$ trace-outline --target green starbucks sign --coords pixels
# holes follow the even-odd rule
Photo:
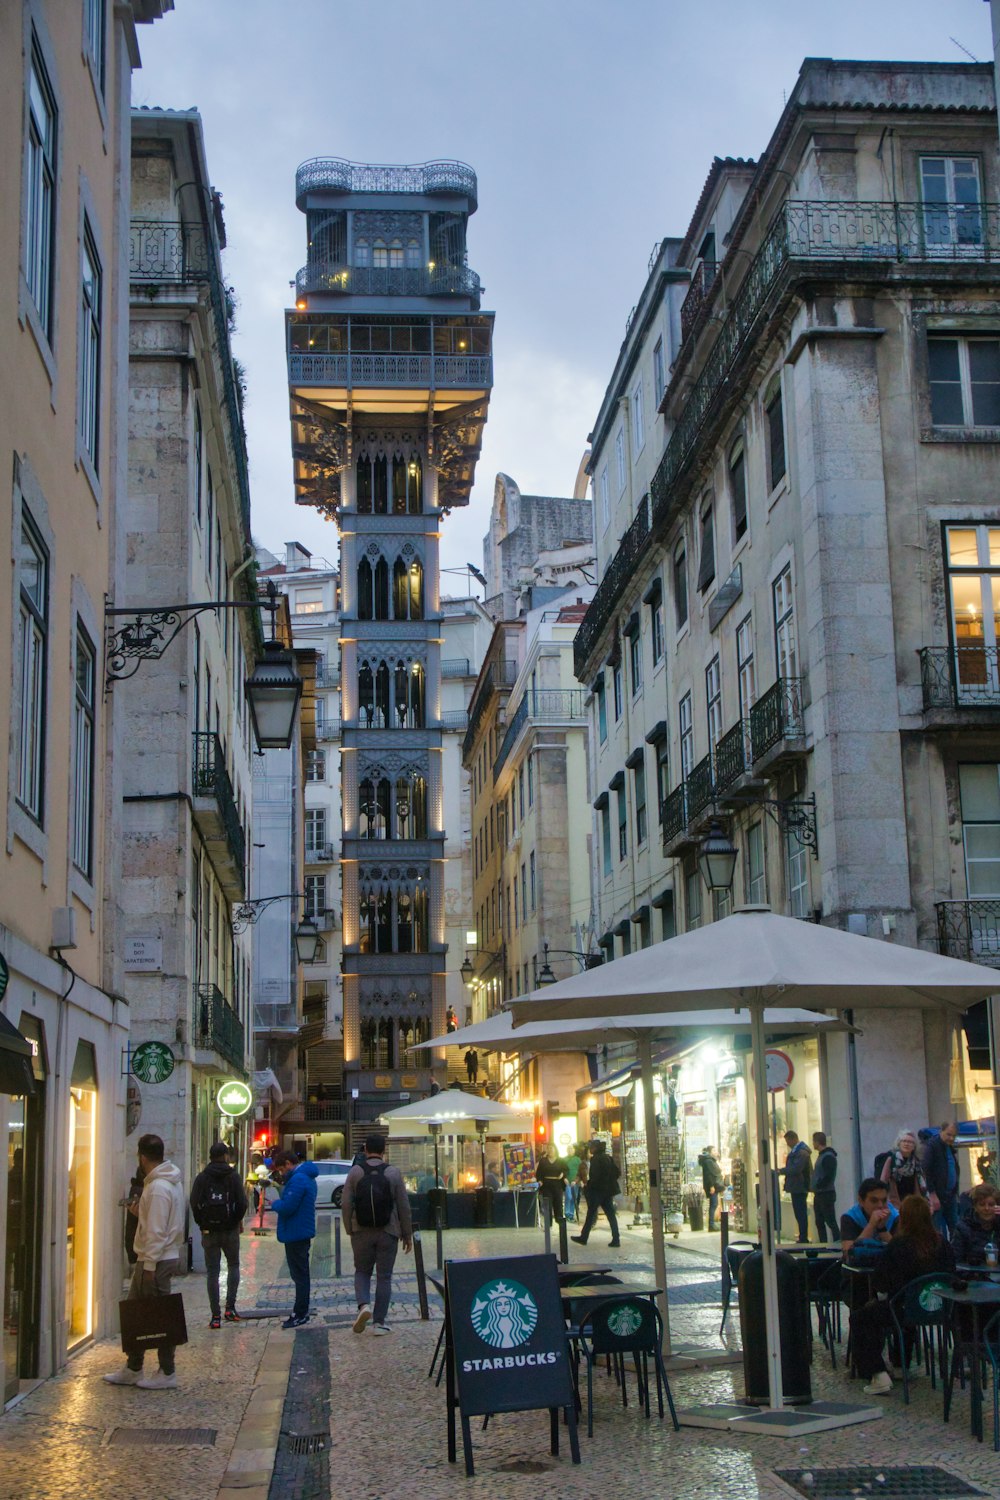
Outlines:
[[[251,1107],[253,1100],[252,1093],[248,1085],[238,1080],[228,1080],[219,1088],[216,1101],[220,1112],[231,1117],[237,1117],[247,1112]]]
[[[141,1044],[131,1052],[131,1072],[143,1082],[150,1084],[158,1084],[166,1081],[174,1071],[175,1061],[173,1052],[167,1044],[156,1041],[148,1041]]]

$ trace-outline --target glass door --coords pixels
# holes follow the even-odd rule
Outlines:
[[[958,705],[1000,704],[1000,680],[997,643],[1000,614],[1000,526],[947,526],[947,552],[955,692]]]
[[[922,158],[920,163],[923,212],[924,245],[927,253],[949,258],[965,256],[979,257],[983,241],[983,229],[978,159],[974,157],[935,156]]]

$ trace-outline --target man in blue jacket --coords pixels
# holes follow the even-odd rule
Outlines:
[[[930,1128],[919,1132],[922,1143],[922,1165],[935,1227],[948,1239],[954,1231],[958,1217],[959,1177],[958,1160],[954,1145],[957,1135],[957,1124],[950,1120],[935,1130]]]
[[[296,1328],[309,1322],[310,1288],[310,1246],[316,1230],[315,1210],[318,1169],[314,1162],[300,1162],[292,1152],[285,1150],[275,1154],[271,1177],[283,1184],[282,1194],[273,1205],[277,1218],[277,1239],[284,1245],[288,1269],[295,1286],[295,1298],[292,1314],[281,1324],[284,1329]]]

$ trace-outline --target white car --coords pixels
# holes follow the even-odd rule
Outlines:
[[[317,1189],[316,1208],[331,1207],[338,1210],[341,1206],[343,1187],[352,1165],[351,1161],[326,1159],[315,1162],[318,1174],[316,1180]]]

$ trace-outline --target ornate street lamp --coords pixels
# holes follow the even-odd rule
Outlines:
[[[302,680],[296,671],[292,652],[273,639],[265,644],[263,656],[258,660],[252,675],[244,685],[258,747],[262,750],[288,748],[292,740],[296,713],[303,689]]]
[[[714,819],[706,836],[702,842],[698,857],[698,863],[703,878],[710,891],[729,891],[732,887],[739,850],[732,844],[719,820]]]
[[[298,959],[301,964],[311,964],[316,960],[321,944],[320,934],[315,922],[307,916],[300,921],[294,932],[294,941]]]

